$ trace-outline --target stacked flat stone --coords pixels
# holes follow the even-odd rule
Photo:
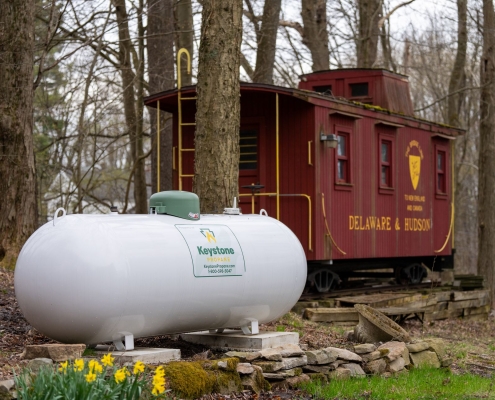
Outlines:
[[[286,344],[278,347],[265,349],[255,352],[249,352],[231,351],[226,353],[226,357],[234,357],[239,358],[240,362],[237,369],[244,387],[247,390],[259,391],[256,385],[259,381],[256,377],[256,372],[251,369],[261,371],[263,378],[271,384],[272,388],[293,387],[300,383],[311,380],[309,376],[303,373],[302,367],[307,365],[307,357],[304,351],[296,344]]]
[[[445,344],[442,339],[436,338],[429,338],[419,341],[415,341],[406,345],[410,353],[411,360],[415,367],[420,367],[429,366],[434,368],[447,367],[452,364],[452,359],[446,354]]]
[[[389,377],[395,374],[404,373],[411,368],[433,367],[434,368],[447,367],[452,363],[452,359],[447,356],[444,343],[441,339],[433,338],[407,343],[397,341],[390,341],[380,345],[370,344],[360,344],[354,346],[354,351],[332,347],[304,352],[298,345],[290,344],[274,348],[267,349],[256,352],[240,352],[232,351],[225,354],[229,357],[237,357],[241,361],[237,369],[241,377],[245,389],[253,390],[258,392],[256,373],[261,372],[264,379],[271,383],[272,388],[293,387],[302,382],[312,380],[318,380],[325,382],[334,379],[344,379],[354,377],[363,377],[367,375],[380,375],[384,377]]]

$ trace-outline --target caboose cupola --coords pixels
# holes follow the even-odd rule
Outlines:
[[[414,115],[409,89],[409,84],[407,76],[395,73],[382,69],[339,69],[314,72],[310,74],[302,75],[299,85],[299,89],[314,91],[323,94],[380,107],[395,112],[410,116]]]

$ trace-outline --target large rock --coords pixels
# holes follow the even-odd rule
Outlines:
[[[367,354],[364,354],[360,357],[362,357],[363,361],[368,362],[376,360],[382,358],[384,354],[386,354],[388,351],[384,353],[378,350],[376,350],[372,352]]]
[[[336,356],[332,357],[326,352],[322,350],[314,350],[312,351],[306,351],[305,354],[307,358],[307,364],[314,365],[318,365],[327,364],[332,362],[336,360],[337,358]]]
[[[275,373],[263,373],[264,379],[283,380],[292,377],[301,375],[302,373],[302,369],[300,368],[293,368],[295,369],[287,370],[281,370]]]
[[[282,369],[285,370],[292,369],[298,367],[304,366],[308,364],[306,355],[302,356],[289,358],[283,358],[282,361],[283,366]]]
[[[378,375],[382,374],[386,370],[387,364],[385,360],[383,359],[379,359],[368,362],[364,366],[364,371],[369,374]]]
[[[357,354],[362,355],[360,354],[365,354],[373,352],[376,350],[376,346],[374,344],[366,343],[368,344],[363,344],[355,345],[354,348],[354,352]]]
[[[429,367],[440,368],[441,364],[438,358],[436,352],[427,350],[422,352],[416,353],[410,353],[411,360],[413,364],[416,368]]]
[[[262,358],[266,360],[273,361],[282,361],[282,356],[280,352],[276,349],[272,348],[268,348],[260,351],[261,357]]]
[[[44,344],[42,345],[30,345],[26,346],[23,355],[23,359],[49,358],[56,362],[60,362],[68,360],[73,360],[81,357],[86,347],[84,344]]]
[[[306,353],[302,350],[300,346],[295,344],[289,343],[290,344],[285,344],[281,346],[274,348],[276,350],[280,353],[283,358],[294,357],[302,356]]]
[[[384,356],[385,359],[390,362],[402,356],[403,353],[406,348],[405,342],[390,341],[378,347],[378,351],[384,350],[388,350],[388,351]]]
[[[247,363],[239,363],[237,366],[237,372],[241,375],[247,375],[252,374],[255,370],[253,366],[251,364]]]
[[[33,359],[28,362],[27,367],[29,369],[33,372],[38,372],[41,368],[45,368],[53,366],[54,363],[52,359],[48,358],[35,358],[37,359]]]
[[[405,362],[403,358],[401,357],[398,358],[388,364],[387,369],[389,372],[396,373],[404,369],[405,367]]]
[[[328,357],[335,357],[335,359],[340,359],[348,361],[362,362],[362,357],[348,350],[344,349],[336,348],[332,347],[328,347],[322,350],[330,356]]]
[[[17,398],[14,395],[13,391],[15,384],[14,380],[7,380],[3,381],[0,381],[0,400],[10,400],[13,398]]]
[[[365,377],[366,375],[365,373],[359,364],[353,363],[345,363],[347,364],[342,364],[341,367],[350,371],[352,377]]]
[[[303,371],[311,373],[321,373],[326,374],[331,371],[329,370],[333,370],[336,368],[335,367],[328,365],[323,366],[313,365],[307,365],[302,367]]]
[[[445,344],[443,340],[439,338],[428,338],[428,339],[423,340],[429,344],[429,350],[434,351],[437,355],[439,359],[442,359],[446,357],[446,348]]]
[[[250,362],[262,357],[260,352],[248,352],[234,351],[230,351],[225,354],[228,357],[234,357],[238,358],[241,362]]]
[[[242,375],[241,380],[244,390],[249,390],[256,393],[260,393],[262,391],[267,391],[271,389],[271,386],[268,381],[267,382],[263,376],[263,373],[260,367],[253,365],[255,370],[252,374],[248,375]]]
[[[281,362],[273,361],[256,361],[251,364],[255,365],[261,368],[264,373],[271,372],[275,372],[282,369],[285,365]]]
[[[309,376],[305,374],[301,374],[301,375],[289,378],[287,378],[286,382],[290,388],[294,388],[298,387],[301,383],[305,382],[309,382],[311,380]]]
[[[404,350],[404,352],[402,354],[402,358],[404,359],[405,365],[406,367],[410,365],[411,364],[410,357],[410,353],[406,347]]]
[[[347,379],[351,377],[351,372],[349,369],[338,367],[335,371],[331,371],[329,374],[330,379],[337,379],[335,380]]]
[[[415,353],[420,352],[426,350],[428,350],[430,346],[426,341],[418,341],[420,342],[410,343],[406,345],[406,346],[409,352],[411,353]]]

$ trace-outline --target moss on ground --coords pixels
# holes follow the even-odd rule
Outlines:
[[[166,378],[171,389],[176,393],[185,398],[190,399],[201,397],[203,395],[212,393],[218,393],[225,394],[242,391],[242,383],[239,375],[237,372],[237,365],[240,361],[236,358],[226,358],[224,359],[210,361],[172,362],[164,366]],[[217,364],[222,361],[227,363],[227,370],[221,370]]]

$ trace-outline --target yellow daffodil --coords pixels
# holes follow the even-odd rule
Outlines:
[[[136,375],[140,373],[143,373],[145,369],[145,365],[141,361],[137,361],[134,366],[133,372],[135,376]]]
[[[101,361],[104,366],[112,367],[114,359],[110,353],[108,353],[102,357]]]
[[[161,366],[160,366],[156,368],[152,383],[153,385],[152,393],[153,395],[157,395],[163,393],[165,390],[165,372],[163,367]]]
[[[64,372],[65,373],[68,367],[68,361],[64,361],[66,362],[60,363],[59,369],[57,369],[61,372]]]
[[[127,378],[125,377],[130,375],[130,373],[125,366],[115,372],[114,376],[116,383],[120,383],[124,381]]]
[[[77,371],[82,371],[84,368],[84,360],[82,359],[76,359],[74,362],[74,370]]]
[[[87,372],[89,373],[85,375],[85,377],[87,382],[90,383],[96,380],[96,374],[95,374],[90,371],[91,372]]]
[[[90,360],[89,363],[89,371],[92,372],[98,373],[102,373],[103,369],[102,365],[96,360]]]

